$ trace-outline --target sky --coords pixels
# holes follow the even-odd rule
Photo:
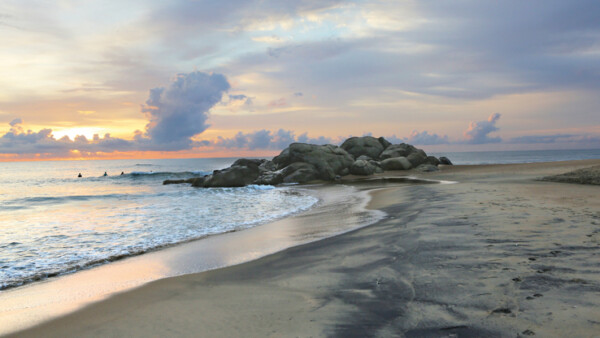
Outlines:
[[[56,1],[2,0],[0,8],[0,160],[254,156],[275,155],[291,142],[338,143],[351,136],[384,136],[394,143],[408,142],[429,151],[467,151],[600,148],[600,2],[594,0],[486,1],[476,0],[436,1],[232,0],[228,1],[152,0],[60,0]]]

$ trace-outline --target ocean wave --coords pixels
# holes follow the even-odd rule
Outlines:
[[[118,211],[101,216],[96,214],[94,220],[90,220],[83,210],[80,214],[69,214],[69,218],[75,227],[65,223],[64,231],[50,225],[35,238],[25,237],[21,239],[16,238],[7,246],[1,247],[0,258],[6,264],[0,264],[0,290],[6,289],[65,274],[152,251],[222,233],[234,232],[298,213],[309,209],[318,202],[318,198],[287,188],[277,188],[270,186],[252,185],[238,188],[190,189],[173,189],[162,196],[151,194],[154,198],[122,204]],[[57,197],[34,197],[20,200],[29,203],[49,203],[62,200],[85,200],[99,197],[91,195]],[[101,195],[107,197],[131,196],[119,194]],[[40,246],[45,254],[40,256]]]
[[[4,201],[2,206],[0,206],[0,210],[4,209],[13,210],[25,208],[36,205],[58,204],[73,201],[86,201],[94,199],[126,198],[132,195],[128,194],[100,194],[98,195],[79,195],[57,196],[41,196],[21,198],[5,201]]]
[[[190,177],[204,176],[212,173],[213,172],[201,171],[195,171],[173,172],[169,172],[139,171],[133,171],[124,175],[114,176],[111,177],[143,177],[147,176],[158,177],[181,177],[186,176]]]

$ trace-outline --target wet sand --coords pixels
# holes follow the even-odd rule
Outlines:
[[[330,336],[350,337],[379,336],[433,337],[446,336],[473,337],[562,336],[595,337],[600,331],[600,186],[545,182],[539,178],[600,164],[600,159],[568,162],[479,166],[447,166],[437,173],[407,173],[427,179],[456,181],[460,183],[401,186],[373,185],[364,188],[374,189],[370,207],[382,210],[389,215],[374,225],[323,240],[295,247],[246,263],[222,269],[159,280],[94,304],[74,313],[19,333],[19,337],[108,336],[204,336],[208,337],[241,336],[247,337]]]

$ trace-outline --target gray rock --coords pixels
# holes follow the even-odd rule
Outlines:
[[[283,178],[282,183],[304,183],[320,179],[319,173],[317,169],[314,165],[308,163],[300,162],[296,162],[291,164],[285,168],[281,170]]]
[[[272,171],[262,172],[260,175],[253,183],[259,185],[277,185],[283,183],[284,176],[283,175],[282,170],[278,170],[280,171]]]
[[[412,166],[410,162],[406,157],[396,157],[392,158],[389,158],[382,161],[381,160],[381,165],[382,169],[387,170],[406,170],[411,169]]]
[[[259,165],[258,170],[259,168],[259,173],[272,172],[277,170],[277,166],[271,161],[267,160],[265,161]]]
[[[449,165],[453,165],[451,161],[446,157],[441,157],[439,158],[440,164]]]
[[[426,164],[430,164],[436,166],[440,164],[440,163],[439,159],[433,156],[428,156],[426,161],[425,162]]]
[[[380,154],[384,149],[383,145],[379,141],[378,139],[371,136],[364,136],[362,137],[352,137],[344,141],[340,147],[356,158],[362,155],[370,156],[368,157],[372,158],[378,158]]]
[[[439,171],[439,169],[437,166],[430,164],[422,164],[418,166],[415,169],[422,172],[432,172]]]
[[[385,150],[387,148],[392,144],[383,137],[379,137],[378,140],[382,145]]]
[[[208,176],[203,176],[205,177],[201,177],[190,179],[190,182],[193,187],[203,187],[204,182]]]
[[[202,184],[203,187],[239,187],[251,184],[259,177],[258,166],[252,167],[253,166],[235,165],[219,171],[215,171],[212,175],[207,176]]]
[[[357,156],[356,160],[364,160],[368,161],[372,160],[372,158],[366,155],[362,155],[358,157]]]
[[[268,161],[264,159],[254,159],[240,158],[233,163],[231,167],[236,166],[244,166],[252,168],[257,168],[262,164]]]
[[[188,183],[188,180],[180,179],[178,180],[165,180],[163,181],[163,185],[175,184],[179,184]]]
[[[412,153],[414,153],[418,151],[417,147],[404,143],[400,144],[393,144],[389,146],[379,155],[379,159],[383,160],[385,159],[399,157],[406,157]]]
[[[411,163],[412,167],[416,167],[426,162],[427,158],[428,157],[421,152],[418,151],[410,154],[406,157],[409,161]]]
[[[354,161],[353,157],[343,149],[334,145],[314,145],[302,143],[292,143],[289,147],[282,151],[280,155],[276,156],[273,160],[278,169],[282,169],[296,162],[302,162],[310,164],[314,166],[318,173],[318,178],[324,180],[333,180],[336,175],[343,175],[344,169],[348,169]]]
[[[375,172],[376,168],[376,167],[369,162],[365,160],[358,160],[354,162],[350,168],[350,173],[354,175],[371,175]]]

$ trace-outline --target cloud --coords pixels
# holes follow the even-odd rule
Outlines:
[[[220,74],[209,74],[196,71],[188,74],[177,74],[171,83],[165,87],[158,87],[150,90],[149,97],[141,109],[149,121],[144,131],[135,131],[132,141],[113,137],[109,134],[105,134],[103,138],[96,135],[90,140],[80,135],[71,140],[67,136],[57,139],[53,136],[51,129],[46,128],[36,132],[29,130],[25,132],[22,127],[23,119],[17,118],[8,123],[12,128],[0,138],[0,153],[20,154],[53,153],[57,155],[64,155],[73,150],[87,153],[125,151],[173,151],[190,149],[197,147],[205,146],[207,142],[197,142],[191,139],[206,130],[209,126],[207,122],[209,110],[222,100],[222,95],[229,90],[230,86],[226,78]]]
[[[410,135],[406,140],[407,143],[418,145],[430,145],[449,144],[448,135],[440,136],[437,134],[431,134],[427,131],[419,132],[415,130]]]
[[[267,106],[270,108],[277,108],[286,106],[288,104],[285,98],[284,99],[283,97],[276,100],[269,102]]]
[[[89,154],[101,152],[108,152],[137,150],[137,146],[134,142],[112,137],[108,133],[102,138],[95,134],[93,140],[88,140],[84,135],[79,135],[73,140],[65,136],[57,140],[52,134],[52,130],[47,128],[34,132],[30,130],[24,131],[21,125],[22,119],[15,119],[10,123],[11,127],[10,131],[0,137],[0,153],[7,154],[50,154],[54,156],[67,156],[72,150],[76,150],[83,154]]]
[[[258,149],[271,150],[280,150],[285,148],[290,144],[296,142],[318,144],[328,144],[333,142],[331,138],[320,136],[316,138],[309,138],[306,132],[296,137],[294,132],[289,130],[280,129],[274,132],[263,129],[248,133],[238,132],[233,138],[226,138],[219,136],[213,144],[217,147],[220,147],[230,149],[243,149],[254,150]]]
[[[16,118],[10,122],[9,125],[12,127],[14,127],[18,125],[23,123],[23,120],[20,118]]]
[[[499,119],[501,115],[498,113],[494,113],[489,116],[488,120],[484,121],[472,122],[470,123],[468,129],[464,133],[465,138],[464,142],[468,144],[478,144],[497,143],[501,142],[501,137],[491,137],[487,134],[489,134],[500,129],[495,125]]]
[[[149,120],[143,137],[138,137],[137,140],[146,146],[148,150],[179,150],[188,149],[193,146],[192,137],[205,131],[210,126],[206,123],[208,116],[208,111],[222,100],[222,95],[231,88],[227,80],[222,74],[209,74],[196,71],[188,74],[178,74],[172,83],[165,87],[159,87],[150,90],[150,95],[142,109]]]
[[[293,95],[296,97],[302,97],[303,95],[303,93],[301,92],[295,92]]]

